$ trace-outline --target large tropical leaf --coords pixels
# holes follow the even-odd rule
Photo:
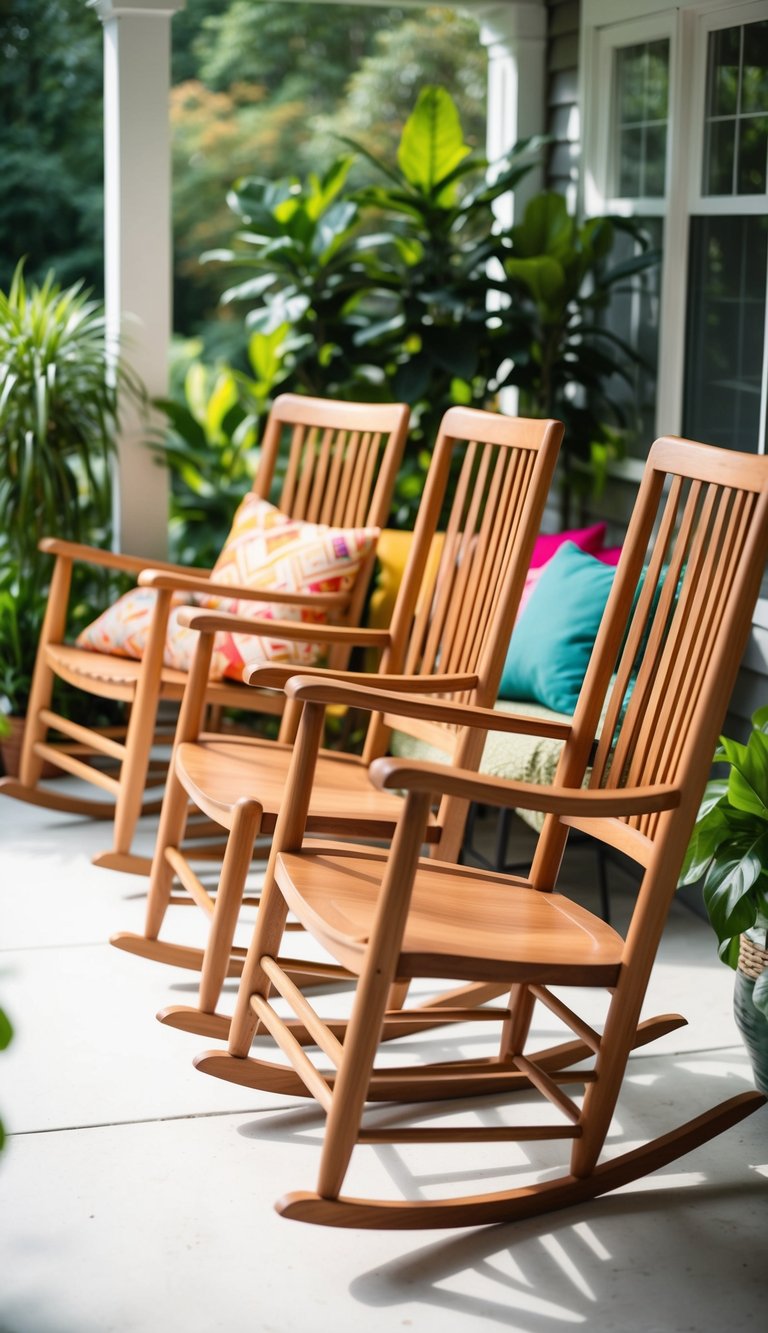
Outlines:
[[[398,163],[407,181],[425,193],[432,195],[471,150],[464,141],[460,118],[455,104],[447,91],[439,86],[427,86],[421,90],[414,109],[404,127],[398,151]]]

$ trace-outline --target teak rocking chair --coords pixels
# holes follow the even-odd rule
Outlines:
[[[331,700],[433,721],[450,705],[299,677],[286,690],[305,705],[260,909],[244,969],[227,1053],[209,1051],[195,1061],[198,1069],[242,1085],[315,1098],[328,1115],[316,1191],[286,1195],[276,1206],[288,1218],[330,1225],[381,1228],[449,1227],[511,1221],[588,1200],[663,1166],[742,1119],[767,1100],[758,1092],[741,1093],[653,1142],[599,1162],[631,1051],[686,1021],[675,1014],[639,1022],[644,993],[746,640],[768,552],[768,459],[662,438],[652,447],[618,571],[553,788],[536,788],[425,763],[378,759],[369,771],[375,789],[408,791],[390,855],[368,847],[304,840],[314,757],[324,708]],[[572,1144],[566,1173],[496,1193],[413,1201],[349,1198],[340,1194],[354,1144],[554,1140]],[[510,992],[506,1007],[452,1015],[501,1023],[498,1054],[430,1065],[375,1068],[392,989],[414,978],[448,976]],[[548,813],[528,879],[444,864],[420,857],[434,794]],[[564,845],[571,827],[619,849],[642,867],[642,878],[626,938],[555,889]],[[288,910],[359,981],[343,1046],[289,977],[290,964],[279,956]],[[471,1128],[434,1122],[447,1108],[429,1107],[430,1127],[408,1127],[400,1107],[390,1128],[378,1110],[374,1122],[360,1127],[366,1102],[430,1102],[492,1094],[492,1118],[474,1114]],[[528,1050],[529,1030],[537,1001],[572,1031],[572,1040],[544,1050]],[[333,1068],[319,1071],[268,999],[274,990],[286,1000]],[[572,1009],[561,987],[608,989],[602,1032]],[[538,1123],[503,1124],[503,1095],[518,1089],[541,1099],[546,1112]],[[291,1063],[275,1064],[248,1054],[258,1025],[269,1032]],[[587,789],[580,787],[605,699],[608,703]],[[567,1094],[573,1086],[585,1085],[583,1100]],[[465,1146],[456,1174],[468,1166]]]
[[[386,690],[406,689],[418,694],[454,694],[483,708],[494,703],[508,643],[563,434],[560,422],[527,420],[454,407],[443,418],[419,511],[411,549],[388,632],[328,629],[327,635],[345,642],[385,645],[379,673],[346,676]],[[202,971],[199,1006],[172,1006],[157,1016],[167,1024],[212,1036],[226,1036],[230,1019],[216,1009],[225,977],[239,975],[245,951],[232,946],[256,836],[273,834],[293,748],[287,744],[201,735],[204,689],[214,632],[224,627],[228,620],[200,612],[183,612],[187,622],[201,632],[182,707],[155,852],[144,935],[123,932],[111,938],[117,947],[157,960]],[[325,751],[320,756],[308,827],[318,834],[386,839],[393,835],[401,803],[396,795],[374,791],[367,779],[368,763],[387,752],[393,721],[385,708],[371,720],[362,757]],[[183,847],[189,799],[203,814],[230,833],[215,901],[207,892]],[[457,725],[462,714],[437,721],[409,719],[401,727],[431,742],[461,767],[479,764],[484,737]],[[170,902],[189,902],[190,894],[211,922],[205,951],[160,940],[159,933]],[[447,797],[424,834],[439,855],[454,858],[460,850],[467,803]],[[461,465],[439,562],[431,555],[448,485]],[[254,669],[248,677],[253,685],[284,684],[296,668]],[[176,876],[187,894],[172,895]]]
[[[214,585],[209,571],[175,566],[47,538],[40,545],[56,559],[35,667],[18,778],[0,779],[0,792],[32,803],[114,821],[112,848],[94,858],[95,864],[147,875],[152,860],[130,852],[138,817],[159,809],[159,802],[145,801],[159,702],[181,700],[188,673],[163,666],[166,628],[174,594],[205,594],[325,609],[330,620],[352,626],[359,621],[376,552],[366,558],[349,593],[299,594]],[[290,518],[335,527],[381,527],[386,523],[408,429],[409,409],[403,404],[382,405],[308,398],[285,394],[275,400],[264,431],[260,461],[252,492],[268,500],[280,465],[287,467],[276,504]],[[156,601],[142,661],[76,647],[65,641],[72,568],[75,560],[135,574],[142,585],[156,590]],[[130,705],[124,737],[79,725],[51,711],[51,695],[56,677],[87,693]],[[280,714],[285,700],[247,689],[237,681],[208,681],[205,691],[206,705]],[[45,760],[103,790],[112,798],[106,801],[63,794],[38,784]],[[348,644],[341,640],[332,642],[329,663],[343,669],[347,664]],[[49,730],[68,738],[68,743],[49,743]],[[105,770],[104,760],[117,765],[117,775]],[[281,629],[281,622],[269,622],[266,633]]]

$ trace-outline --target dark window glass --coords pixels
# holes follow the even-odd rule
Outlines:
[[[689,283],[690,297],[686,336],[683,433],[693,438],[746,451],[758,451],[759,437],[768,244],[768,217],[693,217],[691,221]]]

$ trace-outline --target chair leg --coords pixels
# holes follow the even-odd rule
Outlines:
[[[199,1007],[203,1012],[214,1013],[227,973],[238,916],[244,895],[246,878],[251,864],[254,843],[261,826],[262,808],[258,803],[243,799],[237,805],[225,853],[200,982]]]
[[[35,752],[35,744],[44,739],[47,728],[40,718],[41,710],[49,708],[53,691],[54,673],[46,661],[45,649],[47,644],[60,641],[64,635],[72,574],[72,560],[58,556],[55,564],[35,662],[27,711],[27,718],[19,768],[19,780],[22,786],[35,788],[40,778],[43,761]]]

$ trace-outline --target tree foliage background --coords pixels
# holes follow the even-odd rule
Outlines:
[[[238,176],[255,173],[278,176],[324,169],[339,152],[339,135],[352,135],[378,153],[393,152],[420,87],[433,82],[452,88],[469,141],[483,144],[486,60],[473,21],[439,8],[418,10],[263,0],[186,0],[186,7],[174,17],[171,113],[173,141],[176,330],[189,336],[216,317],[222,275],[199,264],[200,252],[229,242],[235,223],[226,203],[226,192]],[[62,283],[82,277],[98,296],[103,290],[102,195],[102,29],[87,0],[0,0],[0,275],[0,287],[7,287],[17,260],[25,254],[27,277],[40,280],[51,266]]]

